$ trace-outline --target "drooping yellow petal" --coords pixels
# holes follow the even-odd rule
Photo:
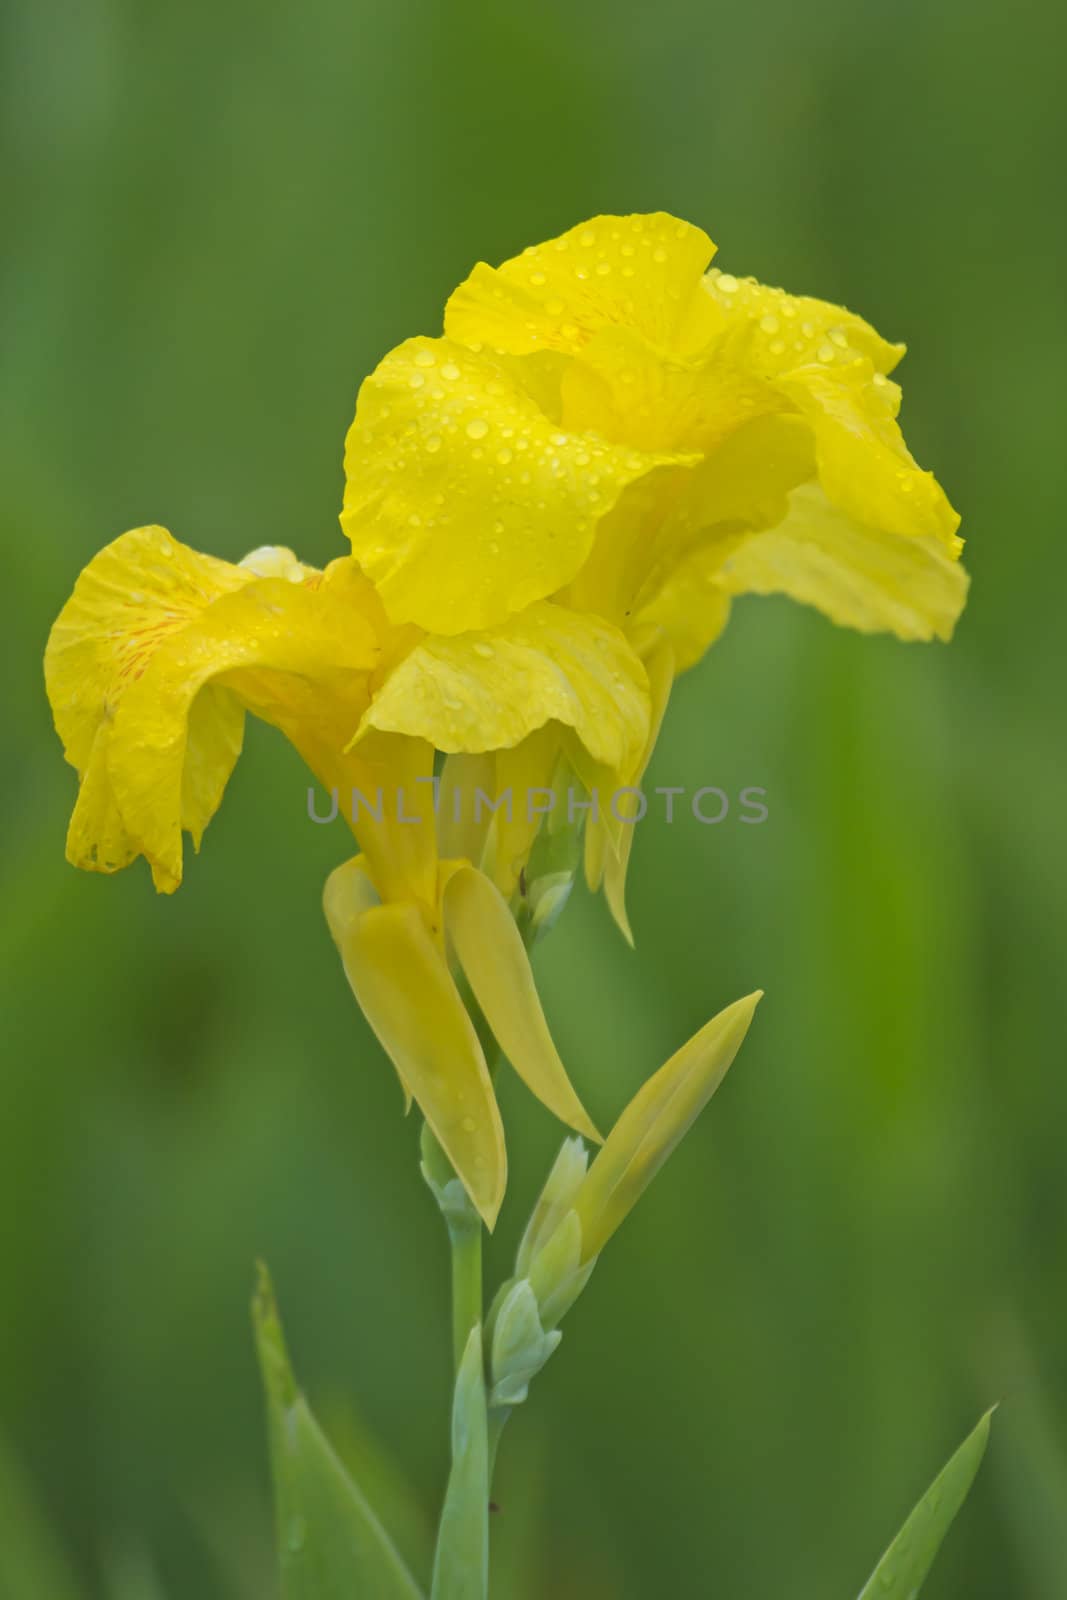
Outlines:
[[[391,620],[447,635],[489,626],[560,589],[582,565],[592,541],[595,522],[614,502],[623,486],[658,465],[658,457],[561,428],[523,384],[518,366],[448,340],[416,338],[392,351],[363,385],[345,449],[346,488],[341,522],[355,555],[376,586]]]
[[[473,993],[501,1049],[530,1090],[565,1123],[598,1143],[601,1137],[580,1102],[553,1041],[541,1007],[526,950],[504,898],[486,876],[472,867],[462,867],[450,876],[444,895],[445,927]]]
[[[728,594],[783,594],[820,610],[835,622],[866,633],[889,631],[904,640],[949,639],[965,603],[969,579],[964,569],[946,553],[940,540],[911,538],[863,526],[832,505],[818,484],[809,484],[792,491],[787,515],[777,526],[741,541],[726,559],[717,580]]]
[[[422,739],[372,731],[344,755],[342,770],[355,788],[350,790],[352,827],[383,900],[410,900],[419,905],[429,924],[434,922],[437,897],[438,852],[436,838],[434,755],[432,745]]]
[[[468,860],[475,866],[480,866],[487,838],[495,813],[497,763],[495,753],[485,752],[473,754],[460,752],[447,755],[440,776],[437,828],[438,845],[442,859]]]
[[[408,1092],[415,1099],[486,1224],[493,1228],[506,1187],[506,1156],[502,1124],[481,1045],[439,947],[433,942],[417,909],[410,904],[389,904],[360,909],[359,896],[351,897],[349,884],[334,885],[334,874],[326,887],[325,910],[353,993]]]
[[[588,1261],[597,1255],[645,1190],[723,1080],[747,1032],[762,990],[732,1004],[710,1021],[640,1088],[615,1124],[571,1203],[581,1225],[581,1261]]]
[[[495,269],[481,262],[451,297],[446,308],[445,333],[457,340],[519,355],[545,349],[575,353],[601,328],[615,326],[634,328],[655,345],[683,356],[701,349],[723,325],[723,316],[702,286],[702,274],[716,247],[702,230],[663,212],[644,215],[599,216],[544,244],[534,246]]]
[[[54,720],[68,760],[81,772],[87,768],[98,728],[112,717],[125,689],[141,675],[155,650],[220,596],[241,588],[253,578],[253,573],[188,548],[157,525],[128,531],[99,552],[83,571],[51,631],[45,653],[45,680]]]
[[[895,417],[894,388],[873,371],[867,358],[860,358],[844,366],[804,368],[779,378],[778,387],[793,400],[813,428],[819,480],[830,500],[850,516],[869,526],[916,538],[937,538],[950,556],[957,556],[963,546],[955,534],[960,520],[933,474],[919,468],[907,448]]]
[[[272,559],[283,576],[259,578],[253,569],[216,561],[184,547],[161,528],[136,529],[108,546],[88,566],[54,626],[46,653],[46,683],[64,746],[82,781],[68,839],[68,855],[75,864],[111,872],[143,853],[150,861],[157,887],[169,892],[181,881],[183,828],[198,842],[219,801],[241,746],[245,707],[284,728],[315,765],[314,755],[342,751],[365,709],[370,670],[382,652],[364,612],[369,585],[349,559],[321,575],[299,566],[289,551],[256,551],[258,560]]]
[[[501,749],[496,756],[497,793],[512,795],[512,807],[498,809],[488,841],[489,857],[485,865],[496,886],[507,899],[513,894],[541,826],[552,825],[559,796],[553,797],[553,779],[562,750],[561,730],[558,724],[546,724],[515,745]]]
[[[637,768],[625,777],[625,785],[630,788],[639,787],[652,756],[666,710],[674,678],[674,652],[669,640],[661,639],[649,650],[644,659],[650,682],[651,710],[649,736]],[[627,873],[637,825],[635,820],[628,825],[604,853],[604,891],[609,908],[616,923],[631,947],[634,941],[625,902]]]
[[[473,752],[515,747],[537,728],[554,721],[572,729],[593,759],[612,767],[628,768],[643,749],[647,737],[649,707],[646,671],[620,631],[597,617],[543,601],[494,628],[468,634],[426,637],[392,670],[378,690],[361,726],[361,733],[371,729],[423,737],[440,750]]]

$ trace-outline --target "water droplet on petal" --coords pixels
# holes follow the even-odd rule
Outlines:
[[[489,430],[487,422],[483,419],[479,418],[474,418],[466,425],[466,433],[469,438],[477,440],[485,437]]]

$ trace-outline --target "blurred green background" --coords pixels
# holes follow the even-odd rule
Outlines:
[[[412,1486],[385,1494],[417,1551],[443,1484],[448,1393],[445,1251],[392,1075],[351,1001],[320,914],[321,883],[347,841],[304,820],[304,772],[280,739],[258,726],[180,895],[157,899],[142,865],[113,880],[77,875],[62,858],[74,782],[50,728],[38,664],[48,627],[84,561],[120,530],[153,520],[220,556],[282,541],[317,563],[340,551],[341,445],[360,379],[401,336],[438,330],[444,297],[478,257],[496,261],[597,211],[669,208],[710,230],[724,268],[846,302],[912,348],[903,370],[907,438],[963,511],[974,598],[950,649],[859,638],[781,601],[743,601],[720,645],[678,689],[651,781],[768,788],[765,826],[645,825],[630,880],[636,954],[583,895],[538,959],[548,1012],[588,1104],[607,1123],[642,1079],[712,1011],[759,984],[768,995],[728,1084],[612,1247],[503,1451],[495,1525],[502,1596],[848,1599],[935,1470],[989,1402],[1003,1400],[986,1468],[926,1591],[933,1600],[1053,1600],[1067,1592],[1067,1344],[1065,978],[1067,766],[1063,758],[1063,206],[1055,203],[1065,130],[1060,12],[1050,2],[1005,12],[991,0],[638,5],[236,0],[183,7],[10,0],[4,12],[3,509],[7,736],[2,806],[5,1054],[0,1078],[0,1424],[8,1466],[60,1542],[86,1596],[148,1600],[154,1568],[173,1600],[266,1600],[273,1584],[263,1424],[247,1314],[255,1255],[272,1263],[297,1365],[316,1406],[356,1454],[384,1440]],[[521,1089],[507,1090],[513,1184],[491,1256],[502,1273],[558,1130]],[[39,1600],[67,1600],[58,1570]]]

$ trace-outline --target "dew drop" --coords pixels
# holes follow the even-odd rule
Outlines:
[[[414,354],[414,365],[421,367],[429,367],[435,365],[435,357],[433,352],[429,348],[422,347]]]
[[[465,430],[468,437],[474,440],[484,438],[488,432],[488,423],[483,419],[479,418],[475,418],[468,423]]]
[[[657,263],[664,263],[667,259],[667,251],[661,246],[654,249],[652,256],[653,261]]]
[[[424,384],[425,380],[423,374],[416,372],[411,374],[409,381],[409,386],[413,389],[420,389]]]
[[[504,448],[497,453],[496,460],[501,465],[507,465],[513,460],[512,450]]]
[[[436,453],[441,447],[442,441],[439,435],[435,434],[428,437],[425,442],[425,448],[428,453]]]
[[[536,271],[531,274],[530,279],[531,284],[537,287],[543,286],[546,281],[546,274],[540,271]]]
[[[474,641],[473,648],[475,654],[484,659],[489,659],[493,656],[494,652],[491,646],[487,643],[483,641]]]
[[[834,360],[835,353],[833,345],[827,341],[820,344],[817,353],[818,360],[823,363],[828,363]]]
[[[737,292],[739,286],[736,277],[730,274],[721,274],[718,279],[718,286],[720,290],[728,294],[732,294]]]
[[[761,318],[759,326],[763,332],[770,334],[774,334],[779,331],[780,325],[778,318],[773,315],[766,315]]]
[[[460,369],[454,363],[450,362],[444,365],[441,370],[442,377],[450,381],[457,380],[460,376]]]

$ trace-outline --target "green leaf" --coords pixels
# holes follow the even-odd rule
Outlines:
[[[0,1442],[0,1600],[81,1600],[82,1591],[74,1576],[65,1552],[40,1507],[26,1477],[4,1445]]]
[[[349,1476],[296,1388],[269,1277],[261,1265],[253,1312],[258,1352],[267,1398],[283,1600],[421,1600],[421,1592],[371,1508]]]
[[[477,1325],[471,1331],[457,1375],[452,1416],[452,1465],[438,1535],[431,1600],[486,1600],[488,1592],[489,1539],[488,1534],[489,1486],[487,1411],[483,1365],[481,1330]]]
[[[967,1496],[982,1460],[988,1440],[992,1410],[981,1420],[950,1460],[919,1502],[882,1558],[861,1594],[858,1600],[914,1600],[931,1567],[946,1534]]]

